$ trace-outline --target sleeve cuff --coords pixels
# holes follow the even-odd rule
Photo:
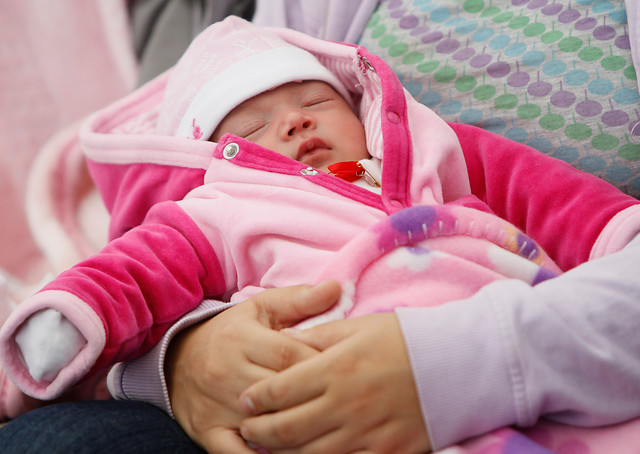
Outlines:
[[[136,400],[150,403],[162,409],[173,417],[164,371],[164,363],[167,350],[172,338],[186,328],[215,315],[232,306],[234,303],[225,303],[213,300],[204,300],[197,308],[187,314],[172,326],[154,348],[138,359],[117,364],[110,371],[107,378],[107,384],[112,397],[117,399]]]
[[[87,305],[73,294],[60,290],[46,290],[36,294],[18,306],[7,320],[0,331],[0,354],[5,372],[24,393],[38,399],[51,400],[58,397],[85,376],[93,367],[104,348],[106,341],[106,334],[100,317]],[[86,341],[85,345],[71,361],[50,381],[43,380],[39,381],[34,379],[30,374],[22,358],[21,352],[15,338],[24,322],[34,314],[45,309],[54,309],[61,313],[82,335]]]
[[[640,231],[640,205],[633,205],[616,214],[606,225],[598,237],[591,251],[589,259],[590,260],[616,252],[624,248]]]

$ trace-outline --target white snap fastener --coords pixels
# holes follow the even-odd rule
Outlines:
[[[306,167],[308,168],[301,169],[300,172],[301,174],[306,175],[317,175],[318,173],[319,172],[315,169],[311,167]]]
[[[239,152],[239,148],[238,144],[234,143],[229,143],[224,147],[223,152],[223,157],[226,159],[231,159],[235,157],[238,153]]]

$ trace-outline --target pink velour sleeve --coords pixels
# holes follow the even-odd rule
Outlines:
[[[192,219],[174,203],[167,202],[151,211],[145,223],[108,244],[101,252],[64,272],[33,297],[21,303],[5,323],[0,331],[0,346],[7,373],[25,393],[41,399],[53,399],[73,384],[85,373],[97,372],[120,361],[136,358],[152,348],[177,319],[200,304],[204,297],[223,294],[225,286],[224,277],[215,253],[208,241]],[[22,359],[15,338],[25,319],[45,308],[56,309],[73,324],[88,342],[79,353],[82,363],[77,356],[51,380],[38,382],[31,379]]]
[[[622,192],[602,179],[581,171],[562,161],[548,156],[527,146],[473,126],[450,123],[462,146],[471,184],[472,193],[485,202],[495,214],[513,224],[535,239],[564,271],[590,259],[619,249],[631,239],[640,225],[640,201]],[[615,244],[610,241],[614,236],[621,240]],[[617,216],[624,211],[625,216]],[[618,222],[611,222],[616,217]]]

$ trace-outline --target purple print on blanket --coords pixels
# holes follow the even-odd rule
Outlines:
[[[556,276],[560,271],[539,246],[513,226],[492,214],[464,206],[430,205],[410,207],[395,213],[357,236],[338,252],[322,273],[321,279],[335,279],[342,283],[343,295],[336,308],[310,323],[314,323],[374,313],[393,311],[396,307],[433,306],[469,297],[485,285],[500,279],[519,279],[531,284]]]
[[[388,222],[382,223],[375,228],[379,230],[380,237],[378,244],[381,250],[390,250],[399,246],[414,243],[430,236],[441,235],[449,235],[455,232],[455,224],[456,219],[447,211],[443,207],[427,206],[418,206],[405,209],[394,214],[388,218]]]

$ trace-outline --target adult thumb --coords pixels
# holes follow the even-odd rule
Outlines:
[[[303,285],[267,290],[255,296],[254,301],[261,314],[261,320],[271,328],[277,330],[291,326],[311,316],[318,315],[333,306],[340,299],[341,291],[340,285],[337,281],[329,280],[313,286]]]

